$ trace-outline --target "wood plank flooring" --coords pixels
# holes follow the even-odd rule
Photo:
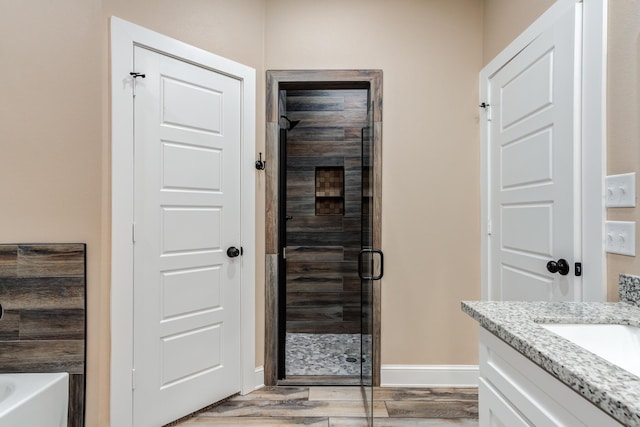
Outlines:
[[[244,396],[237,396],[191,418],[173,425],[180,427],[239,426],[278,426],[282,427],[295,426],[330,427],[368,427],[361,387],[290,387],[266,387]],[[373,408],[375,427],[441,426],[478,427],[477,388],[439,388],[435,389],[415,388],[375,388]]]

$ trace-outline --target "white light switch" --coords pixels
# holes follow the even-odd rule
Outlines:
[[[636,223],[631,221],[606,221],[605,234],[605,252],[634,256],[636,251],[635,247],[636,233]]]
[[[635,186],[636,178],[635,173],[626,173],[628,174],[611,175],[606,177],[605,185],[606,189],[606,207],[636,207],[636,191]]]

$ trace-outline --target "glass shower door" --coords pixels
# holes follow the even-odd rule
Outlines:
[[[363,397],[367,415],[368,425],[373,426],[373,318],[374,314],[373,305],[374,280],[379,280],[382,275],[382,253],[374,247],[374,138],[373,103],[369,103],[367,122],[362,129],[361,137],[362,141],[362,167],[361,238],[361,249],[358,260],[358,266],[361,283],[361,382]]]

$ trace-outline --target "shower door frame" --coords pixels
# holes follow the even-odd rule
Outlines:
[[[373,205],[373,246],[381,249],[382,129],[382,70],[268,70],[266,76],[266,157],[268,161],[265,180],[266,190],[265,261],[265,348],[264,377],[265,385],[269,386],[278,385],[278,372],[279,306],[278,302],[279,262],[279,201],[280,137],[279,112],[281,86],[289,88],[298,86],[302,88],[347,88],[359,84],[368,84],[369,98],[375,107],[373,120],[374,130],[373,148],[374,152],[373,179],[374,194]],[[380,386],[380,323],[381,281],[373,281],[373,324],[372,339],[373,343],[372,380],[374,386]]]

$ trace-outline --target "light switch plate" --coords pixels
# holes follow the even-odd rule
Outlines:
[[[605,248],[606,252],[631,256],[635,256],[636,250],[636,223],[632,221],[606,221],[605,232]]]
[[[605,184],[605,190],[606,194],[605,203],[606,207],[636,207],[636,178],[635,173],[626,173],[628,174],[611,175],[606,177]]]

